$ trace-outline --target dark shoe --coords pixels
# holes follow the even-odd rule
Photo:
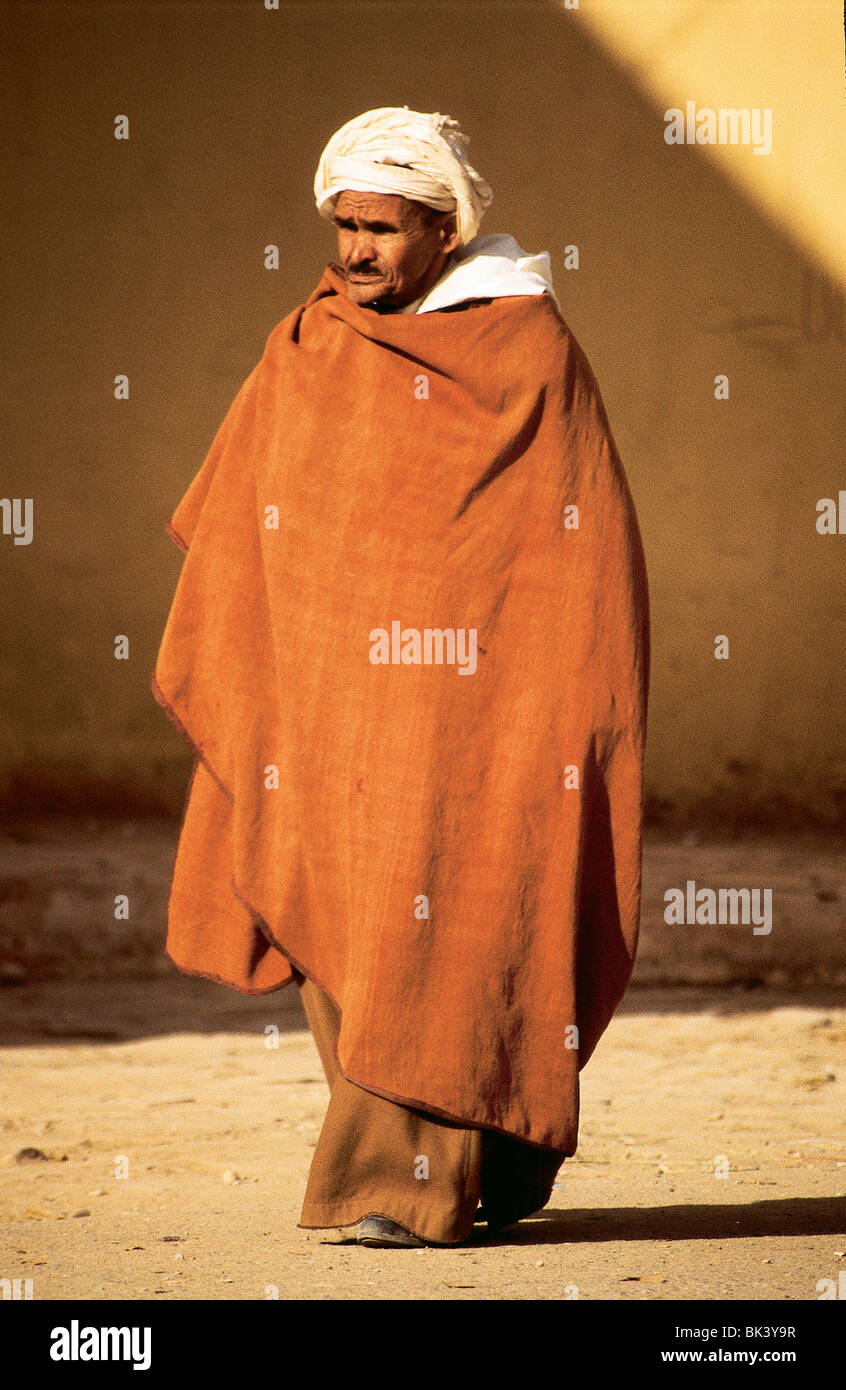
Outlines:
[[[359,1224],[357,1232],[357,1242],[361,1245],[380,1248],[399,1247],[421,1248],[427,1245],[426,1241],[419,1238],[400,1224],[382,1215],[372,1214],[364,1218]]]
[[[474,1219],[474,1225],[486,1224],[488,1230],[488,1234],[495,1234],[504,1228],[505,1223],[497,1219],[487,1212],[483,1206],[480,1206]]]
[[[474,1219],[474,1225],[486,1223],[489,1234],[495,1234],[515,1224],[525,1217],[533,1214],[538,1208],[534,1208],[530,1211],[521,1208],[510,1213],[502,1212],[495,1214],[488,1212],[484,1206],[480,1206]]]

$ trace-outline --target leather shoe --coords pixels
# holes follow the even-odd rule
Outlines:
[[[425,1247],[428,1242],[416,1236],[405,1227],[389,1218],[378,1214],[370,1214],[359,1223],[357,1231],[357,1241],[360,1245],[383,1248],[396,1247],[419,1248]]]

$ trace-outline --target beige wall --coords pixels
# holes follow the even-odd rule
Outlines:
[[[13,803],[181,807],[187,761],[181,743],[148,691],[156,651],[181,561],[162,527],[203,458],[222,417],[276,322],[308,294],[333,251],[332,230],[313,210],[310,180],[323,143],[341,122],[374,105],[399,104],[456,115],[471,135],[474,161],[496,191],[483,231],[511,231],[529,251],[550,250],[562,310],[597,372],[640,515],[652,588],[654,648],[648,772],[651,811],[670,820],[698,814],[843,824],[846,813],[846,701],[844,689],[844,537],[817,535],[815,502],[846,487],[843,299],[824,257],[702,149],[664,145],[663,105],[575,15],[551,4],[286,4],[270,13],[259,3],[16,4],[3,7],[4,40],[14,71],[2,97],[13,132],[10,175],[14,186],[2,495],[34,498],[36,535],[29,547],[0,536],[0,589],[4,642],[0,784]],[[562,248],[578,243],[582,268],[565,273]],[[131,660],[112,659],[114,634],[130,636]],[[130,375],[130,401],[113,400],[113,376]],[[264,270],[263,246],[278,243],[282,269]],[[115,114],[130,116],[130,141],[113,140]],[[714,401],[713,377],[729,374],[730,401]],[[714,661],[714,636],[729,634],[730,661]],[[803,34],[784,26],[784,67]]]

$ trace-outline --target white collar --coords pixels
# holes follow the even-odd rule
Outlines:
[[[422,297],[397,311],[403,313],[426,313],[477,298],[491,298],[548,293],[555,299],[549,255],[546,251],[533,255],[526,254],[514,238],[506,233],[475,238],[451,257],[444,272],[432,288]]]

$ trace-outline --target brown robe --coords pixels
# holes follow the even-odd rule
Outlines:
[[[392,1100],[570,1154],[577,1143],[579,1076],[627,986],[636,947],[640,901],[642,773],[649,657],[646,571],[634,509],[592,371],[550,295],[510,297],[422,315],[379,315],[352,302],[331,265],[310,297],[275,328],[168,528],[187,553],[157,662],[153,691],[198,755],[177,853],[169,911],[168,952],[179,967],[251,993],[289,984],[292,963],[326,990],[341,1012],[338,1058],[346,1078]],[[433,629],[456,633],[456,651],[431,639]]]

